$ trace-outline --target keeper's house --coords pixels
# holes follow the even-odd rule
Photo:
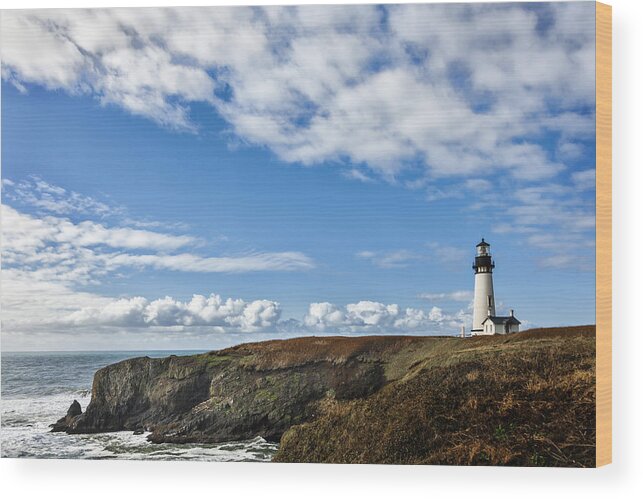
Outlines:
[[[510,316],[493,316],[489,315],[482,323],[483,330],[482,334],[486,334],[490,335],[495,334],[506,334],[519,332],[519,329],[521,322],[517,319],[514,316],[513,310],[510,311]]]

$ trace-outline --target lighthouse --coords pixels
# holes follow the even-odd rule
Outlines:
[[[495,265],[492,259],[490,251],[490,246],[482,237],[482,241],[476,246],[476,254],[473,267],[475,273],[474,290],[473,319],[472,327],[471,331],[472,335],[483,334],[483,328],[482,324],[488,316],[495,316],[495,303],[493,283],[493,269]]]
[[[471,336],[482,335],[505,334],[519,332],[520,322],[514,315],[513,309],[509,316],[496,316],[495,302],[493,282],[493,271],[495,265],[490,252],[490,245],[482,238],[481,242],[476,246],[476,254],[473,266],[475,276],[474,289],[473,318]]]

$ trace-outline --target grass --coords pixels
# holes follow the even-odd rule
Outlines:
[[[593,326],[528,331],[508,336],[480,337],[468,339],[449,338],[415,341],[392,338],[382,356],[389,383],[368,398],[349,401],[338,401],[329,396],[319,404],[319,416],[314,421],[291,428],[283,437],[275,460],[286,462],[382,463],[417,464],[545,466],[586,467],[595,464],[595,334]],[[359,355],[360,341],[332,347],[319,345],[342,356]]]

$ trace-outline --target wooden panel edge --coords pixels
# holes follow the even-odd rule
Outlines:
[[[596,2],[596,326],[596,466],[602,466],[612,462],[612,6]]]

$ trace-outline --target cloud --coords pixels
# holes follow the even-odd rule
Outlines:
[[[48,182],[36,175],[32,175],[21,181],[15,181],[6,178],[2,179],[2,197],[18,207],[28,208],[40,215],[52,215],[82,218],[98,218],[102,221],[109,220],[131,228],[149,229],[160,228],[176,230],[186,230],[190,227],[186,223],[135,219],[128,215],[128,209],[121,205],[117,205],[107,200],[100,200]]]
[[[426,245],[429,249],[433,257],[434,257],[440,262],[444,264],[461,264],[468,261],[469,254],[468,251],[461,247],[457,247],[435,242],[431,242]]]
[[[394,268],[404,268],[412,261],[420,258],[420,256],[406,250],[396,250],[398,251],[384,252],[362,251],[357,253],[355,257],[368,260],[373,264],[381,268],[387,269]]]
[[[51,327],[55,321],[64,315],[72,313],[82,307],[99,307],[106,306],[111,300],[105,297],[94,293],[79,291],[72,288],[69,282],[40,279],[27,269],[23,270],[7,268],[4,264],[0,275],[2,287],[1,301],[2,311],[2,335],[21,332],[32,332],[41,328],[47,329]]]
[[[44,209],[45,213],[70,213],[80,220],[46,214],[28,214],[6,204],[1,204],[2,272],[2,292],[1,299],[3,334],[18,334],[22,332],[65,332],[64,326],[72,325],[85,328],[85,332],[93,334],[92,327],[174,327],[194,325],[223,328],[230,331],[250,331],[269,330],[278,322],[280,313],[278,303],[267,301],[222,300],[217,296],[204,297],[195,295],[191,301],[185,303],[169,298],[151,301],[141,297],[115,299],[82,290],[87,286],[109,282],[120,269],[140,270],[153,269],[195,273],[301,271],[315,267],[312,259],[302,253],[294,251],[249,253],[217,256],[194,254],[200,243],[195,237],[127,227],[111,226],[106,223],[80,218],[82,212],[100,218],[103,210],[100,204],[87,200],[82,211],[69,200],[90,199],[35,178],[23,183],[4,179],[3,185],[14,193],[13,201]],[[44,204],[39,202],[49,193],[56,196]],[[28,195],[28,187],[33,191],[36,202]]]
[[[57,10],[7,11],[2,19],[3,78],[24,90],[29,83],[78,94],[91,94],[104,104],[113,104],[169,127],[193,131],[198,127],[190,118],[190,105],[202,101],[229,122],[231,130],[244,141],[268,147],[283,160],[308,164],[331,162],[356,164],[388,180],[413,171],[420,177],[496,174],[504,170],[517,179],[528,181],[554,177],[566,166],[553,160],[538,140],[546,133],[559,133],[569,141],[591,135],[594,116],[585,111],[594,104],[594,14],[589,3],[556,3],[537,9],[517,4],[479,5],[309,6],[305,7]],[[354,177],[371,177],[362,170],[351,170]]]
[[[442,264],[449,265],[460,265],[464,262],[468,261],[468,252],[462,248],[435,242],[425,243],[425,247],[419,251],[411,251],[404,249],[386,252],[379,252],[367,250],[356,253],[355,257],[368,261],[378,267],[385,269],[405,268],[415,261],[425,261],[433,259]]]
[[[363,183],[370,183],[374,182],[374,178],[370,177],[361,171],[355,168],[343,172],[344,176],[349,179],[356,180]]]
[[[24,205],[29,205],[47,213],[59,215],[70,215],[74,214],[98,216],[102,218],[106,216],[120,215],[124,213],[124,208],[108,204],[95,199],[50,183],[37,176],[32,176],[27,179],[19,182],[14,182],[9,179],[2,179],[3,196],[10,201]]]
[[[517,204],[511,214],[519,224],[527,226],[543,226],[556,229],[561,229],[569,233],[580,233],[593,230],[595,226],[595,211],[593,199],[588,200],[580,196],[571,188],[558,184],[552,184],[520,189],[514,193]]]
[[[197,334],[265,332],[274,331],[281,317],[281,308],[278,302],[267,300],[224,299],[216,294],[205,296],[196,294],[188,301],[182,301],[169,297],[153,300],[142,297],[112,298],[98,294],[75,290],[70,282],[57,282],[35,279],[31,272],[12,269],[3,269],[2,274],[2,318],[3,334],[35,333],[40,334],[58,333],[72,334],[77,331],[88,335],[106,329],[112,332],[125,332],[134,328],[170,332],[193,331]]]
[[[308,312],[304,318],[304,325],[310,328],[324,330],[327,328],[335,328],[344,325],[346,313],[337,306],[327,302],[323,302],[310,304]]]
[[[473,178],[465,180],[465,187],[470,190],[475,191],[491,191],[493,188],[493,184],[488,180],[477,178]]]
[[[2,273],[2,286],[11,288],[11,293],[3,296],[3,334],[12,335],[28,332],[39,335],[59,334],[70,335],[78,334],[115,333],[138,335],[153,331],[158,341],[163,335],[205,337],[214,334],[278,333],[292,335],[325,333],[332,334],[455,334],[463,324],[471,319],[469,310],[461,310],[451,314],[436,306],[426,310],[365,300],[340,306],[326,302],[311,303],[302,321],[295,319],[282,320],[282,311],[279,303],[270,299],[252,300],[225,298],[213,293],[207,296],[196,294],[184,302],[169,296],[152,300],[141,296],[114,298],[73,290],[68,284],[35,281],[26,274],[9,269]]]
[[[430,301],[461,301],[468,302],[473,299],[473,293],[468,290],[461,290],[445,293],[424,293],[418,296],[423,299]]]
[[[225,257],[204,257],[187,253],[172,255],[147,255],[115,254],[107,256],[104,260],[106,264],[112,267],[128,266],[135,267],[150,267],[161,269],[189,272],[231,272],[272,271],[294,271],[312,269],[314,264],[311,258],[300,252],[271,252],[269,253],[258,253]]]
[[[537,261],[545,268],[564,268],[585,271],[594,271],[595,223],[595,199],[591,194],[595,187],[595,169],[577,171],[571,175],[572,185],[561,183],[546,183],[514,188],[507,198],[484,206],[476,205],[475,209],[485,209],[486,214],[492,213],[497,222],[492,229],[495,234],[515,234],[526,245],[531,247],[538,254]]]
[[[556,153],[564,160],[575,160],[581,158],[584,152],[585,148],[581,143],[570,141],[561,141],[557,147]]]
[[[263,271],[293,271],[310,269],[315,265],[308,256],[296,251],[254,253],[230,256],[202,256],[191,253],[170,253],[173,251],[194,245],[197,239],[184,235],[179,236],[144,230],[119,227],[108,227],[89,220],[75,223],[65,218],[47,216],[40,218],[22,213],[7,205],[2,205],[3,262],[5,267],[30,268],[32,273],[40,279],[66,280],[86,284],[107,273],[122,267],[147,267],[188,272],[240,272]]]
[[[196,294],[187,302],[170,296],[155,299],[139,296],[110,297],[84,290],[87,285],[96,285],[110,279],[118,269],[152,268],[185,272],[299,271],[313,268],[314,262],[304,254],[296,252],[258,253],[230,256],[203,256],[186,252],[186,248],[194,247],[197,240],[191,237],[125,227],[115,227],[89,220],[74,221],[61,216],[28,214],[6,204],[1,206],[3,247],[2,294],[1,298],[3,334],[12,339],[23,333],[42,335],[60,334],[67,338],[75,334],[94,335],[104,332],[121,333],[150,331],[206,337],[213,333],[242,334],[255,333],[304,334],[320,332],[353,334],[399,332],[431,334],[440,333],[450,334],[469,318],[465,310],[450,314],[437,307],[426,310],[364,300],[340,306],[326,302],[312,303],[302,321],[292,318],[283,321],[280,303],[269,299],[251,300],[224,298],[217,294],[204,295]],[[371,259],[384,267],[395,267],[418,257],[403,250],[389,253],[361,252],[358,257]],[[65,207],[70,191],[34,178],[20,188],[58,195],[56,206]],[[5,187],[12,188],[19,184],[7,179]],[[100,209],[89,212],[100,218]]]
[[[114,300],[101,307],[85,307],[63,317],[59,321],[62,325],[77,326],[114,326],[134,328],[159,326],[164,327],[182,326],[186,327],[199,326],[207,326],[218,332],[253,332],[274,330],[281,314],[279,303],[267,300],[257,300],[249,302],[239,299],[222,299],[220,295],[212,294],[206,297],[202,295],[194,295],[190,301],[184,302],[168,297],[151,301],[141,297],[137,297]]]
[[[592,190],[591,173],[571,172],[595,138],[594,9],[586,2],[559,2],[536,7],[517,3],[360,6],[247,7],[6,11],[2,18],[2,78],[26,92],[34,84],[76,95],[89,95],[106,105],[114,105],[173,129],[198,132],[198,123],[191,121],[191,106],[204,103],[227,122],[234,142],[268,148],[285,162],[336,165],[344,176],[365,183],[380,179],[408,188],[425,190],[427,200],[436,203],[451,199],[470,199],[473,209],[484,209],[499,231],[510,225],[519,233],[541,231],[564,233],[574,218],[588,226],[594,207],[572,195],[573,204],[563,194],[547,193],[539,223],[537,205],[520,197],[525,189],[547,183]],[[44,187],[30,203],[59,215],[68,215],[71,207],[61,202],[59,194]],[[98,205],[81,208],[98,211],[105,209]]]
[[[385,304],[378,302],[364,300],[341,307],[327,302],[317,303],[311,303],[303,323],[310,331],[349,333],[371,333],[420,332],[428,334],[434,334],[438,333],[451,334],[470,318],[468,312],[461,310],[455,314],[447,314],[440,308],[435,306],[427,311],[415,308],[403,308],[396,304]]]
[[[352,304],[348,304],[346,307],[347,312],[346,319],[349,324],[357,326],[379,326],[390,323],[393,318],[397,317],[400,313],[398,305],[385,305],[381,303],[369,301],[362,301]]]
[[[595,168],[580,171],[572,173],[572,179],[577,189],[582,190],[594,190],[596,187],[596,172]]]
[[[88,220],[75,223],[66,218],[50,216],[45,216],[41,218],[22,213],[8,205],[2,204],[3,225],[2,232],[8,251],[24,250],[42,248],[48,244],[67,245],[78,247],[86,247],[105,246],[113,248],[132,249],[152,249],[162,251],[169,251],[194,244],[197,240],[190,236],[180,236],[170,235],[158,232],[120,227],[110,227]]]

